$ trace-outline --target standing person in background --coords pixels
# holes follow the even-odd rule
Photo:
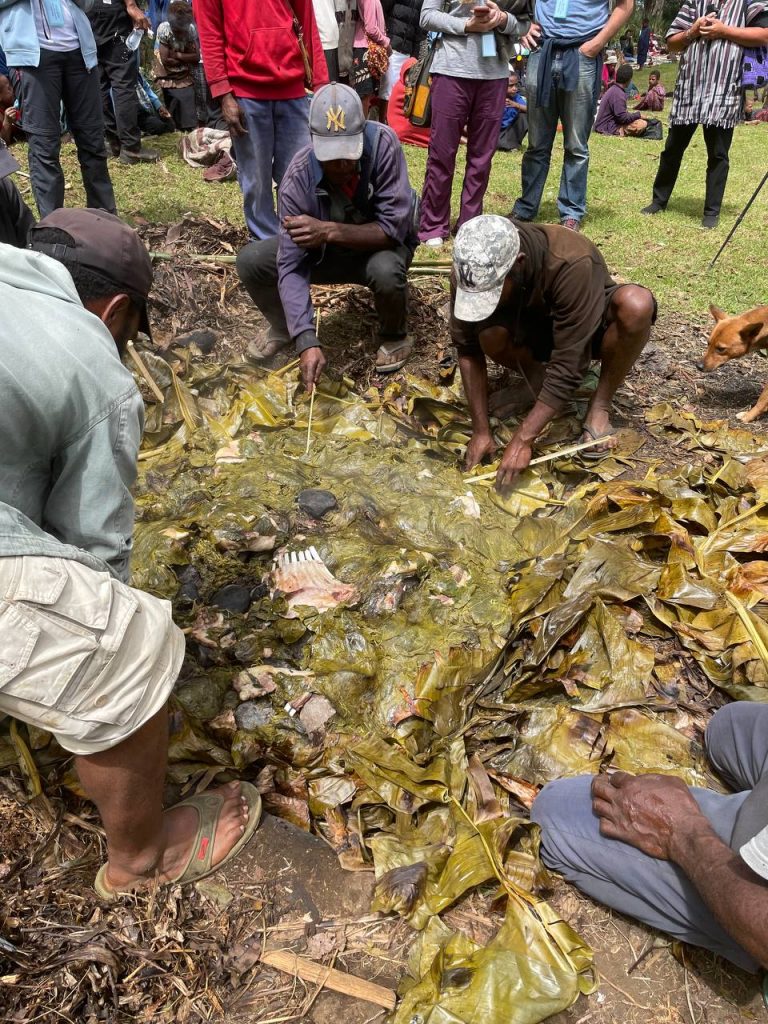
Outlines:
[[[357,0],[358,14],[353,45],[353,60],[350,75],[350,83],[362,100],[366,118],[371,106],[378,97],[381,76],[377,68],[369,63],[370,53],[369,44],[376,44],[389,54],[391,50],[390,40],[387,34],[381,0]]]
[[[702,126],[708,155],[705,200],[701,227],[711,229],[717,226],[729,170],[729,152],[735,127],[741,116],[741,89],[744,48],[768,45],[768,0],[724,0],[715,15],[707,13],[712,0],[685,0],[667,33],[669,52],[682,53],[677,80],[674,88],[667,139],[654,183],[652,202],[640,212],[650,216],[665,211],[675,185],[683,156],[698,126]]]
[[[380,84],[378,108],[380,121],[387,123],[387,108],[394,88],[399,81],[401,68],[409,58],[418,57],[421,45],[425,38],[425,34],[420,25],[420,16],[423,0],[383,0],[382,5],[384,11],[386,27],[392,50],[387,71]]]
[[[200,60],[200,49],[197,30],[192,17],[192,9],[187,0],[172,0],[168,9],[168,21],[162,23],[157,29],[155,52],[155,84],[162,89],[165,106],[170,112],[177,127],[184,132],[195,130],[198,120],[194,81],[194,74]]]
[[[116,203],[107,165],[101,95],[97,67],[97,48],[88,18],[72,0],[0,0],[0,40],[10,68],[17,72],[18,86],[14,86],[23,111],[23,126],[28,139],[31,184],[40,216],[44,217],[64,204],[65,181],[60,162],[61,135],[60,114],[62,102],[77,151],[88,206],[116,213]]]
[[[528,147],[522,162],[522,195],[515,203],[513,217],[530,222],[537,216],[551,161],[552,150],[559,120],[563,126],[564,159],[557,204],[561,225],[578,231],[587,209],[587,186],[589,163],[589,138],[593,125],[600,93],[603,49],[630,18],[634,7],[634,0],[617,0],[612,12],[608,0],[572,0],[563,14],[561,0],[537,0],[536,20],[522,44],[536,50],[530,55],[526,82],[528,106]]]
[[[493,157],[497,145],[507,89],[511,43],[518,34],[518,22],[491,0],[475,7],[453,0],[446,5],[442,0],[424,0],[420,22],[425,31],[442,33],[432,64],[432,119],[430,143],[422,200],[419,239],[431,247],[440,247],[450,234],[451,191],[457,153],[466,125],[467,157],[460,211],[456,227],[481,214]]]
[[[114,155],[119,157],[121,163],[130,165],[142,162],[157,162],[159,155],[156,151],[142,148],[138,120],[139,110],[137,92],[139,68],[135,53],[126,46],[126,39],[135,28],[146,31],[150,24],[145,15],[132,0],[93,0],[88,15],[96,43],[106,135]]]
[[[649,20],[646,17],[643,21],[639,35],[637,49],[637,59],[638,67],[641,71],[647,62],[651,35]]]
[[[292,157],[310,142],[304,59],[294,24],[295,16],[312,70],[314,90],[328,83],[328,74],[311,0],[196,0],[195,13],[200,35],[205,70],[213,98],[219,100],[222,114],[232,133],[239,180],[244,198],[245,220],[252,240],[276,237],[278,225],[274,207],[272,182],[279,184]]]
[[[321,44],[325,56],[329,79],[331,81],[338,81],[339,75],[338,50],[339,42],[339,24],[336,18],[335,0],[313,0],[313,8]]]

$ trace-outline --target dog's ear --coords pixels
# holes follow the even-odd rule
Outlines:
[[[719,321],[727,319],[727,315],[724,310],[711,304],[710,304],[709,308],[712,315],[715,320]]]
[[[763,331],[768,327],[767,323],[757,322],[749,325],[741,329],[739,333],[745,344],[751,347],[755,345]]]

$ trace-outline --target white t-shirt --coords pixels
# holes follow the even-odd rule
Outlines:
[[[766,828],[742,847],[740,851],[740,856],[754,872],[764,879],[768,881],[768,826]]]
[[[41,49],[59,52],[69,52],[80,48],[80,42],[68,0],[56,0],[61,8],[63,24],[59,26],[51,26],[45,11],[44,0],[32,0],[32,5],[35,23]]]
[[[339,27],[336,17],[334,0],[313,0],[314,13],[322,48],[326,50],[335,50],[339,44]]]

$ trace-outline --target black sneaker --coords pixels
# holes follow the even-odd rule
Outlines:
[[[701,227],[705,229],[712,229],[717,228],[719,221],[719,215],[705,215],[702,219],[701,223]]]
[[[665,207],[660,205],[656,202],[652,202],[652,203],[645,207],[640,210],[641,214],[646,215],[655,215],[659,213],[664,212]]]
[[[153,163],[159,161],[159,152],[154,150],[142,148],[138,151],[131,152],[123,149],[120,153],[119,162],[128,165],[133,165],[141,163]]]

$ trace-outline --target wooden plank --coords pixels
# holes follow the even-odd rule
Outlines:
[[[306,981],[355,998],[369,1002],[388,1010],[393,1010],[396,1004],[396,994],[393,990],[301,957],[289,950],[266,950],[261,957],[262,962],[277,969]]]

